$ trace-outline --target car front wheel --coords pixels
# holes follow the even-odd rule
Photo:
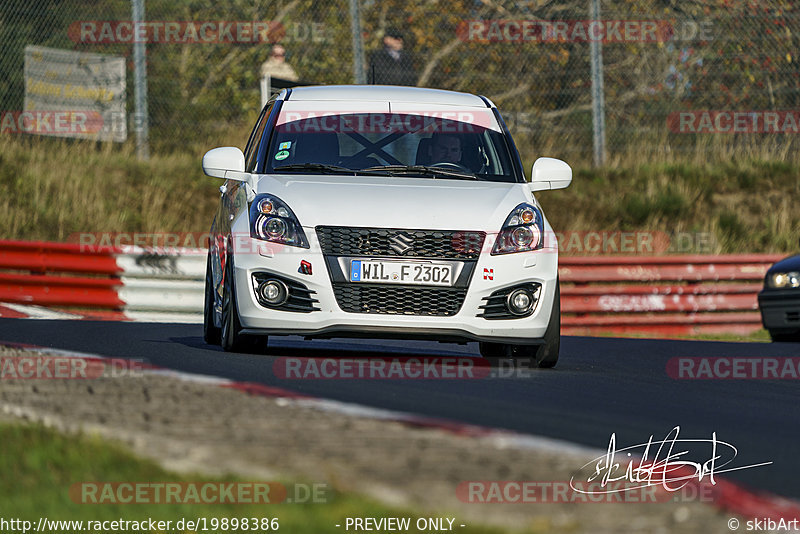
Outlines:
[[[778,331],[770,330],[769,333],[772,342],[800,342],[800,332],[791,333],[787,333]]]
[[[219,345],[221,336],[220,328],[214,325],[214,309],[215,301],[214,294],[213,277],[211,267],[211,257],[209,252],[207,263],[205,282],[204,315],[204,339],[207,344],[215,345]]]
[[[232,256],[228,255],[226,263],[223,289],[222,312],[221,345],[224,350],[230,352],[253,353],[262,351],[266,344],[266,337],[240,334],[242,327],[239,319],[236,298],[235,282],[233,272]]]
[[[545,343],[537,347],[536,360],[538,367],[543,368],[551,368],[555,366],[558,361],[560,349],[560,284],[557,279],[553,305],[550,318],[547,329],[544,336]]]
[[[491,360],[493,359],[510,358],[514,360],[529,360],[538,368],[552,368],[557,364],[560,350],[560,284],[557,279],[553,304],[548,325],[543,338],[545,344],[537,345],[506,345],[497,343],[483,342],[479,343],[480,352],[483,357]]]

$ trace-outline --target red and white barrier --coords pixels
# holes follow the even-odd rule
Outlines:
[[[60,243],[36,243],[16,241],[0,241],[0,277],[0,316],[26,316],[34,318],[73,318],[131,320],[170,322],[201,322],[206,258],[205,251],[198,249],[183,249],[155,250],[138,247],[87,247],[76,244]]]
[[[747,335],[762,328],[757,299],[767,269],[784,255],[748,255],[706,255],[652,256],[619,257],[615,256],[589,257],[560,257],[559,273],[561,282],[562,333],[578,335],[639,333],[660,336],[687,334],[721,334]]]
[[[747,334],[762,328],[757,299],[766,271],[782,255],[740,255],[694,256],[624,256],[560,257],[562,333],[577,335],[641,333],[658,336],[704,333]],[[89,247],[76,244],[0,241],[0,304],[0,316],[53,317],[53,313],[68,313],[82,317],[171,322],[202,322],[206,250],[191,248],[152,249],[139,247]]]

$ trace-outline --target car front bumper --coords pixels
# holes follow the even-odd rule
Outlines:
[[[800,289],[770,289],[761,291],[758,295],[758,302],[764,328],[770,331],[780,333],[791,333],[800,330]]]
[[[318,338],[349,337],[431,339],[446,342],[481,341],[518,344],[541,344],[550,319],[557,282],[557,249],[547,249],[531,252],[493,256],[484,251],[477,259],[462,307],[454,315],[444,316],[344,312],[338,305],[325,259],[311,231],[309,249],[283,246],[247,238],[234,253],[234,275],[239,316],[243,333],[267,335],[299,335]],[[317,310],[304,313],[272,309],[259,305],[251,279],[254,273],[268,273],[305,285],[313,294]],[[542,284],[532,315],[510,319],[488,319],[478,316],[487,296],[503,288],[529,283]],[[302,274],[301,261],[311,264],[311,274]]]

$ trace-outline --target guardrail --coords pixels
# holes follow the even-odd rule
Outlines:
[[[666,335],[708,333],[746,334],[762,328],[756,298],[767,268],[783,255],[695,256],[613,256],[581,257],[560,256],[560,269],[562,312],[562,333],[585,335],[601,333]],[[164,251],[134,247],[89,248],[74,244],[0,241],[0,277],[0,302],[63,308],[116,311],[127,319],[200,322],[202,311],[206,254],[202,249],[171,249]]]
[[[665,335],[686,334],[748,334],[762,328],[757,299],[767,268],[785,255],[726,255],[720,256],[681,256],[593,257],[560,257],[560,268],[562,315],[562,332],[567,334],[632,333]]]
[[[167,252],[160,252],[138,247],[90,247],[67,243],[36,243],[17,241],[0,241],[0,271],[0,298],[0,302],[14,304],[31,304],[62,309],[78,310],[88,317],[103,317],[144,320],[195,322],[201,317],[203,302],[203,285],[206,258],[205,251],[197,249],[171,249]],[[118,313],[97,314],[97,310]]]

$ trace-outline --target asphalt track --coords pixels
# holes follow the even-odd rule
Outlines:
[[[738,447],[738,456],[731,465],[741,466],[771,461],[772,465],[726,473],[726,477],[756,491],[763,490],[800,500],[800,397],[797,380],[677,380],[667,375],[667,361],[677,357],[800,357],[799,343],[751,343],[575,337],[563,337],[559,364],[556,369],[530,371],[519,377],[466,380],[420,379],[390,380],[383,379],[285,380],[273,375],[273,365],[280,356],[361,358],[371,356],[444,356],[477,355],[477,344],[457,345],[415,341],[355,340],[307,341],[297,337],[272,338],[266,355],[231,354],[203,343],[201,325],[8,319],[0,319],[0,341],[24,343],[116,357],[144,359],[152,364],[177,370],[275,386],[313,396],[565,440],[599,449],[606,449],[611,433],[616,433],[617,448],[646,442],[650,436],[662,440],[673,427],[680,425],[682,439],[711,439],[712,434]],[[703,458],[686,458],[703,463],[711,454]]]

